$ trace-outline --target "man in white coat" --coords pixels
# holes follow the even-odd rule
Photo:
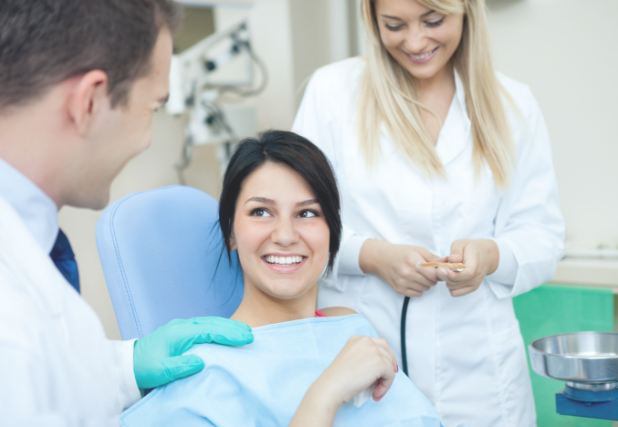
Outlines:
[[[3,0],[0,5],[0,417],[2,425],[116,425],[118,414],[147,390],[195,373],[203,368],[203,361],[195,356],[181,355],[195,343],[208,342],[239,346],[253,340],[249,326],[226,319],[200,318],[175,321],[136,341],[113,341],[106,338],[98,318],[70,284],[78,289],[76,266],[66,236],[58,229],[57,212],[63,205],[99,209],[108,203],[111,182],[125,164],[149,145],[152,113],[166,101],[172,44],[171,33],[177,21],[177,8],[168,0]]]

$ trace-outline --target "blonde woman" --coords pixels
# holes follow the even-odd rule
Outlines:
[[[399,354],[399,362],[422,391],[433,401],[447,426],[535,426],[535,412],[522,339],[510,300],[551,278],[563,248],[564,226],[560,210],[548,136],[540,109],[527,86],[495,73],[491,62],[483,0],[362,0],[363,16],[368,35],[367,55],[323,67],[310,80],[293,129],[318,144],[333,164],[341,190],[344,233],[340,251],[331,274],[322,283],[318,306],[347,305],[366,316]]]

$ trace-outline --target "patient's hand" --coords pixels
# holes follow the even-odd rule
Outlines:
[[[386,393],[392,384],[395,374],[398,370],[395,355],[384,339],[362,336],[351,337],[332,363],[310,387],[291,422],[289,427],[324,426],[331,426],[339,407],[359,393],[373,386],[372,396],[375,401],[380,400]]]
[[[396,359],[392,350],[384,339],[361,336],[351,337],[339,354],[318,380],[322,382],[323,392],[331,395],[333,399],[341,404],[350,400],[357,394],[374,385],[372,396],[376,401],[382,399],[392,384],[394,376],[398,369]]]

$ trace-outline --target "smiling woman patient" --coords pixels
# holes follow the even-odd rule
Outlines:
[[[125,413],[121,423],[126,426],[140,425],[271,426],[441,426],[440,422],[428,399],[399,371],[392,351],[363,317],[346,308],[316,309],[318,279],[332,266],[339,247],[341,228],[339,196],[332,170],[322,152],[309,141],[291,132],[269,131],[257,138],[244,140],[233,155],[225,175],[219,209],[221,230],[228,251],[237,250],[244,276],[244,296],[233,317],[254,327],[254,342],[240,350],[208,345],[196,347],[192,352],[204,358],[206,367],[200,374],[153,392]],[[368,389],[373,397],[364,402],[360,396]]]

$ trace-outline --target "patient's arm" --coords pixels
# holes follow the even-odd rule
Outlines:
[[[380,400],[386,393],[392,384],[397,368],[396,358],[384,339],[357,336],[349,339],[344,347],[332,363],[308,389],[289,427],[324,427],[331,426],[339,407],[367,388],[374,386],[373,395],[374,400]]]

